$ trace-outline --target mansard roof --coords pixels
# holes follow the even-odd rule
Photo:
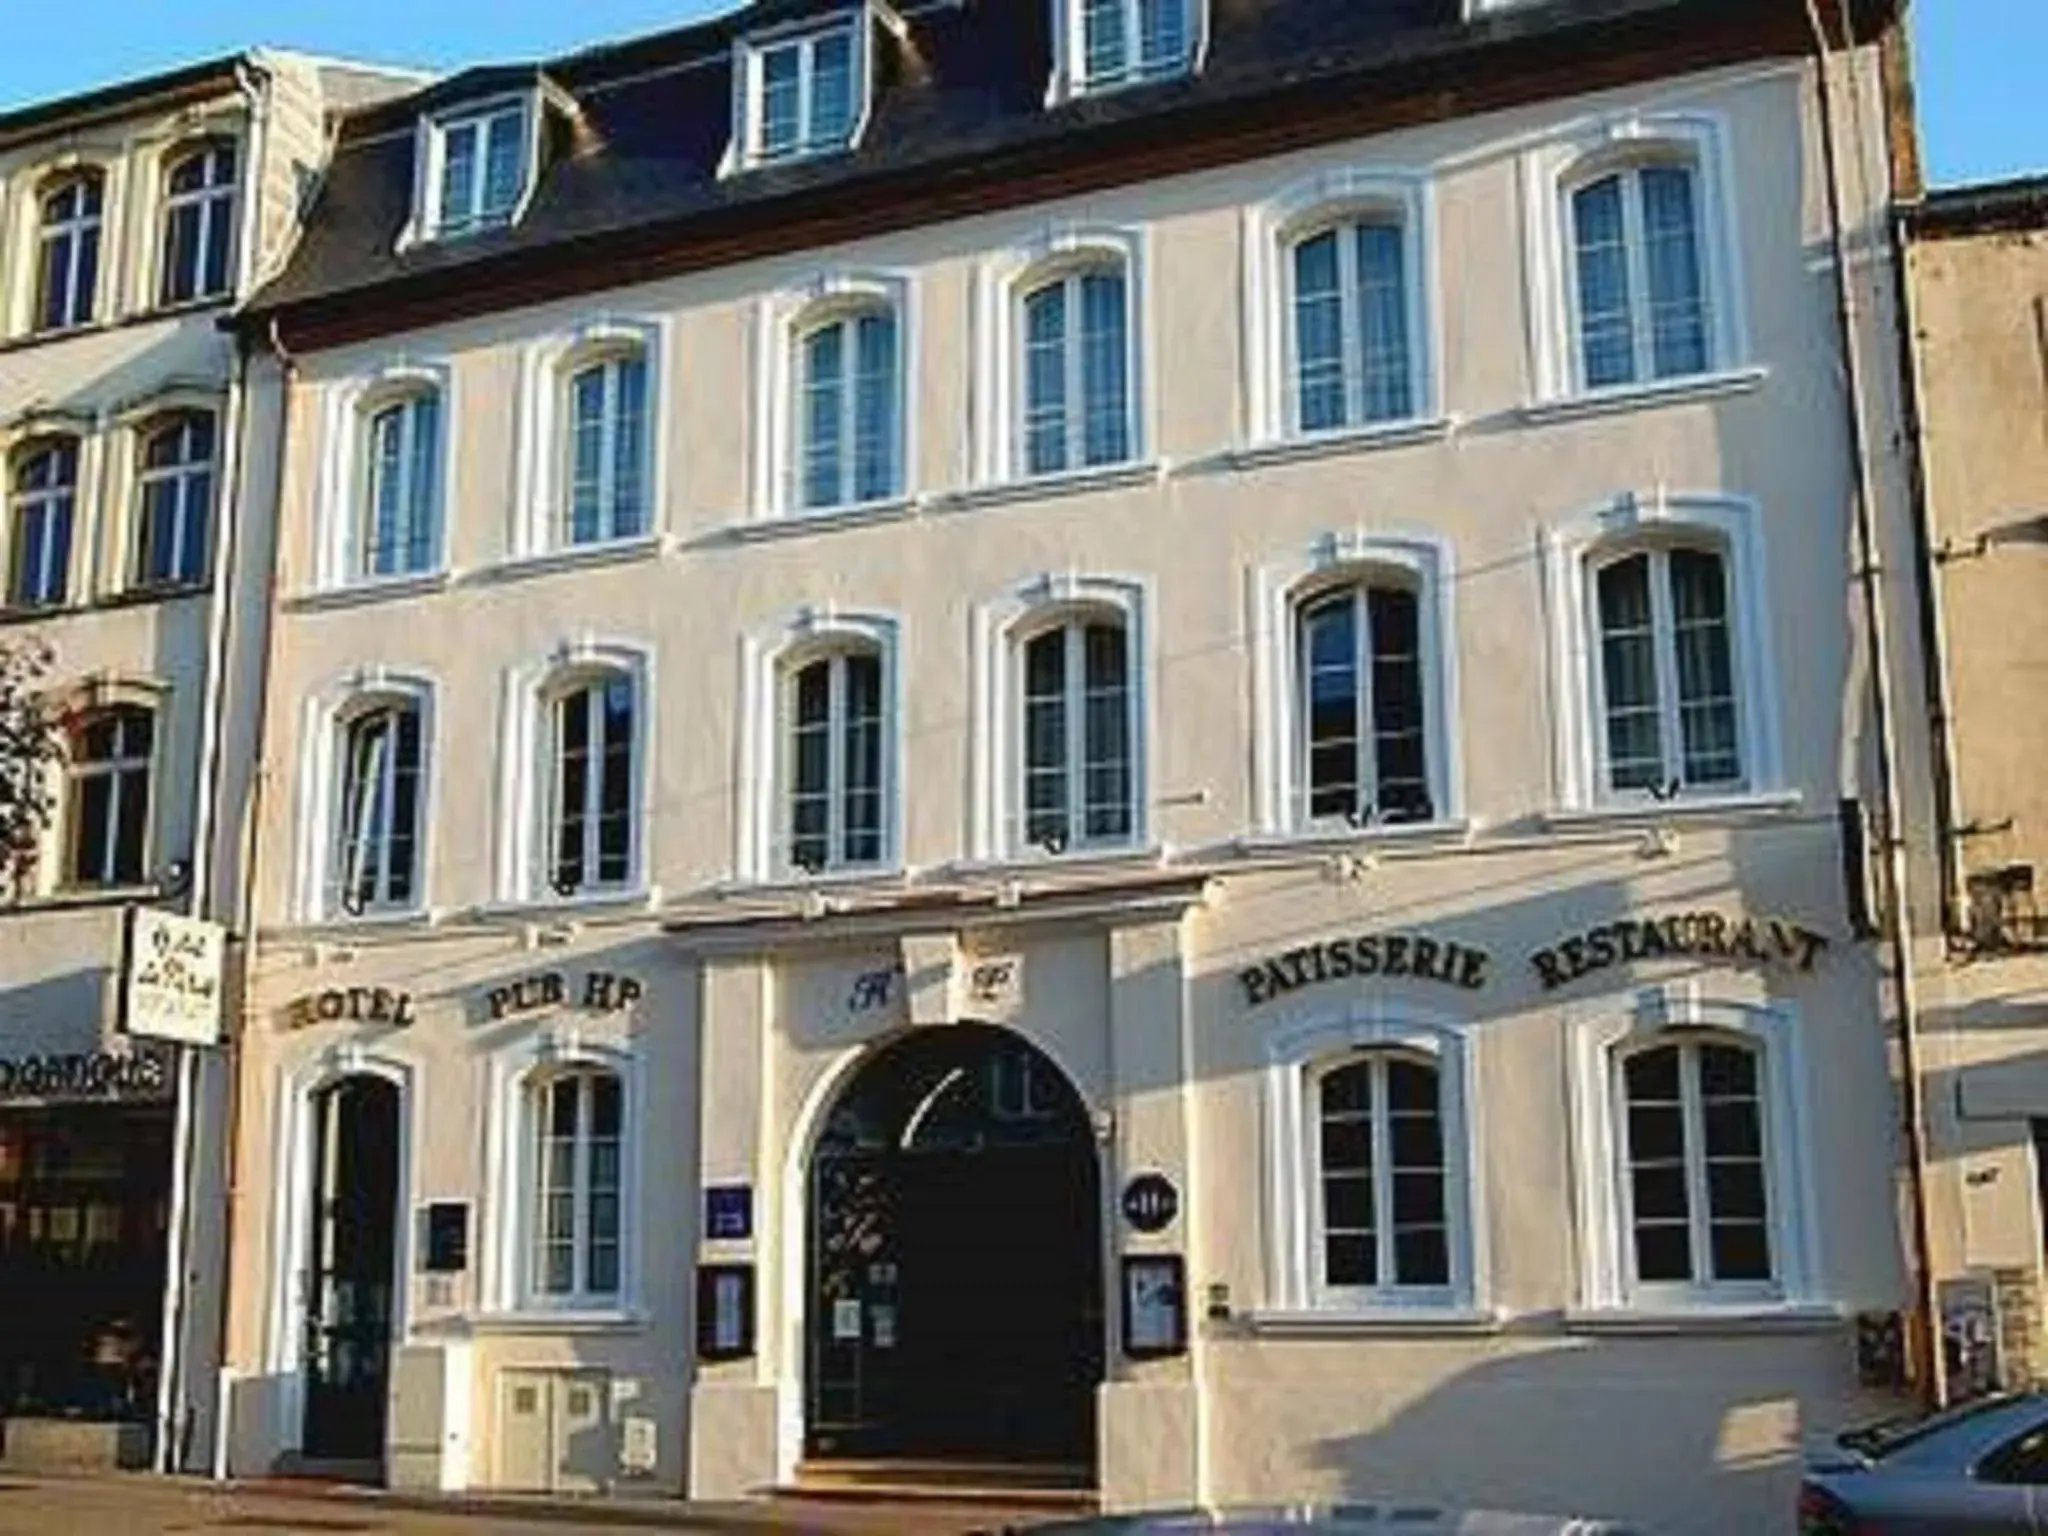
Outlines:
[[[1210,0],[1207,53],[1190,76],[1058,102],[1048,97],[1054,65],[1053,0],[763,0],[719,19],[539,63],[467,72],[349,119],[290,264],[243,309],[237,323],[279,327],[288,345],[317,347],[534,302],[1215,165],[1400,126],[1811,48],[1803,0],[1535,0],[1465,18],[1465,0]],[[871,113],[855,147],[841,154],[733,171],[735,43],[762,28],[855,15],[875,28]],[[534,194],[513,226],[446,241],[402,241],[414,208],[417,127],[424,116],[534,85],[554,103]],[[1899,0],[1854,0],[1861,37],[1894,20]]]

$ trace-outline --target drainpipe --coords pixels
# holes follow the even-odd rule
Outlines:
[[[1883,853],[1888,892],[1883,925],[1899,1019],[1902,1082],[1901,1109],[1907,1136],[1911,1261],[1915,1270],[1918,1343],[1928,1366],[1921,1386],[1929,1407],[1943,1406],[1947,1392],[1927,1198],[1928,1147],[1913,936],[1890,666],[1890,648],[1866,413],[1867,394],[1858,344],[1861,320],[1845,235],[1840,166],[1830,76],[1831,46],[1815,0],[1804,0],[1813,42],[1830,241],[1837,288],[1836,314],[1845,380],[1844,405],[1854,468],[1855,530],[1860,592],[1870,652],[1870,700],[1883,819]],[[1844,47],[1855,41],[1844,10]]]

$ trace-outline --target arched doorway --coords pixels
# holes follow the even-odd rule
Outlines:
[[[375,1075],[346,1076],[321,1089],[312,1099],[312,1177],[303,1345],[304,1401],[301,1452],[310,1462],[371,1464],[384,1458],[389,1366],[396,1267],[402,1094],[396,1084]]]
[[[1099,1172],[1089,1116],[1076,1091],[1051,1060],[1009,1030],[966,1024],[920,1030],[885,1047],[859,1069],[835,1100],[813,1153],[808,1188],[806,1455],[812,1458],[889,1458],[1042,1463],[1089,1471],[1095,1460],[1095,1394],[1104,1370]]]

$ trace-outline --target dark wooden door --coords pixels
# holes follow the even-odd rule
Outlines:
[[[396,1086],[375,1077],[350,1077],[323,1091],[315,1101],[316,1150],[308,1301],[305,1322],[303,1451],[312,1460],[380,1461],[384,1453],[397,1222],[400,1097]]]

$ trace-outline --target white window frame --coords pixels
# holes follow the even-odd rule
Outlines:
[[[401,246],[423,242],[461,239],[514,226],[521,220],[536,187],[543,111],[538,91],[524,91],[464,104],[422,116],[416,129],[413,219],[401,239]],[[489,125],[514,111],[521,113],[521,187],[512,205],[501,214],[486,214],[481,210],[487,182]],[[472,196],[477,212],[453,228],[441,203],[448,134],[464,127],[477,132],[477,172]]]
[[[646,1233],[644,1148],[649,1144],[647,1069],[630,1039],[578,1021],[557,1016],[516,1034],[489,1057],[486,1121],[486,1180],[480,1244],[480,1303],[486,1316],[587,1319],[596,1322],[633,1322],[645,1313],[643,1260]],[[622,1097],[620,1196],[620,1287],[617,1294],[545,1294],[534,1284],[533,1265],[539,1180],[536,1162],[535,1088],[555,1077],[580,1072],[609,1072],[619,1080]]]
[[[153,867],[167,721],[157,702],[127,697],[110,697],[98,701],[80,713],[65,738],[62,793],[63,855],[58,885],[65,890],[105,890],[149,886]],[[87,878],[80,871],[78,851],[82,828],[78,802],[84,780],[102,778],[116,781],[139,771],[144,781],[143,825],[141,831],[141,867],[134,880],[118,880],[109,874]],[[140,713],[149,719],[150,747],[146,754],[97,760],[80,759],[74,755],[75,746],[93,720],[116,713]],[[109,801],[105,850],[110,863],[120,841],[121,808],[117,791]]]
[[[446,579],[451,508],[458,504],[456,440],[459,436],[461,396],[454,373],[446,363],[400,357],[356,377],[341,380],[326,386],[318,477],[319,530],[315,564],[317,587],[323,591],[349,587],[403,586]],[[369,504],[371,423],[381,410],[411,395],[435,393],[441,402],[430,561],[422,571],[383,576],[368,575],[362,569],[362,531]]]
[[[1252,446],[1387,436],[1444,421],[1437,359],[1443,355],[1441,281],[1437,258],[1435,181],[1427,172],[1396,167],[1338,166],[1307,175],[1247,210],[1244,221],[1246,395]],[[1303,433],[1295,409],[1295,245],[1332,228],[1372,219],[1400,224],[1406,275],[1411,413],[1402,418]]]
[[[136,590],[166,590],[205,586],[211,575],[211,545],[216,525],[222,473],[222,412],[204,407],[176,407],[142,420],[134,430],[135,491],[128,547],[128,585]],[[176,564],[182,565],[195,517],[201,521],[202,545],[196,575],[189,579],[152,580],[143,568],[149,492],[153,486],[171,483],[176,487]],[[147,463],[149,444],[166,432],[183,431],[193,418],[204,416],[210,421],[213,433],[212,456],[204,461],[182,461],[168,466],[152,467]],[[207,481],[207,494],[202,502],[193,495],[193,482],[203,473]]]
[[[1776,656],[1779,649],[1765,563],[1761,508],[1752,500],[1716,492],[1674,492],[1659,488],[1623,494],[1611,502],[1544,532],[1542,539],[1553,688],[1554,770],[1561,809],[1568,813],[1635,812],[1769,802],[1784,795]],[[1744,755],[1744,785],[1684,791],[1672,802],[1655,802],[1645,792],[1610,792],[1606,786],[1604,717],[1601,708],[1601,665],[1594,612],[1594,573],[1605,557],[1660,543],[1709,547],[1722,554],[1728,591],[1731,661],[1737,692],[1738,736]]]
[[[333,678],[309,695],[302,710],[297,829],[295,913],[302,923],[364,923],[431,916],[434,842],[441,812],[439,683],[430,673],[367,666]],[[337,884],[333,862],[338,852],[346,724],[369,710],[403,705],[419,711],[421,756],[412,902],[381,906],[350,914],[333,899]]]
[[[87,471],[88,440],[82,431],[61,427],[49,430],[31,427],[15,438],[0,455],[1,504],[6,514],[0,535],[0,572],[0,608],[21,612],[51,612],[78,604],[87,597],[81,577],[88,565],[86,511],[88,506]],[[17,523],[33,510],[44,510],[69,500],[65,568],[56,571],[46,554],[38,586],[47,590],[52,579],[57,583],[54,598],[16,607],[13,600],[17,575],[12,562]],[[16,478],[25,460],[38,454],[59,451],[67,444],[72,448],[74,478],[68,488],[45,487],[32,491],[17,491]]]
[[[1531,327],[1534,404],[1653,396],[1721,380],[1746,368],[1750,356],[1736,186],[1726,120],[1717,114],[1695,113],[1618,114],[1577,123],[1524,153],[1522,165],[1525,287]],[[1694,167],[1704,299],[1708,321],[1707,367],[1702,373],[1589,389],[1583,385],[1579,347],[1575,231],[1570,196],[1579,187],[1632,164],[1681,162]]]
[[[1097,95],[1199,74],[1206,59],[1210,35],[1209,0],[1181,0],[1188,55],[1177,68],[1145,69],[1139,59],[1138,43],[1143,33],[1138,0],[1123,0],[1128,64],[1124,71],[1112,79],[1094,80],[1087,75],[1084,14],[1085,0],[1051,0],[1053,24],[1054,66],[1046,97],[1048,107],[1085,95]]]
[[[970,843],[975,861],[1035,863],[1146,856],[1153,854],[1152,745],[1156,738],[1154,673],[1157,663],[1151,614],[1156,603],[1151,583],[1145,578],[1049,574],[1035,577],[978,609],[974,634],[975,718],[974,741],[975,788]],[[1099,619],[1114,620],[1125,628],[1129,658],[1132,824],[1130,836],[1115,843],[1077,843],[1056,854],[1023,842],[1022,723],[1024,645],[1049,628]]]
[[[1249,628],[1253,639],[1254,795],[1257,835],[1265,839],[1419,835],[1461,827],[1466,819],[1460,710],[1455,555],[1449,540],[1435,534],[1355,531],[1321,534],[1303,553],[1259,566],[1251,575]],[[1304,732],[1296,654],[1299,610],[1303,601],[1336,587],[1389,580],[1416,592],[1424,705],[1426,767],[1433,813],[1429,821],[1357,828],[1310,820],[1301,788],[1305,771]]]
[[[741,783],[746,786],[738,817],[735,865],[739,880],[749,882],[803,882],[884,878],[901,871],[905,764],[908,760],[901,663],[902,621],[890,613],[822,608],[803,608],[788,619],[744,636],[741,649],[742,687]],[[862,651],[878,656],[882,667],[883,733],[883,855],[878,861],[805,873],[791,864],[784,846],[788,789],[786,692],[796,670],[822,657]]]
[[[872,113],[873,27],[870,9],[865,3],[823,22],[814,19],[735,40],[733,59],[732,141],[725,160],[727,169],[788,165],[848,151],[860,145]],[[822,40],[844,34],[849,39],[851,116],[844,141],[813,141],[815,51]],[[765,72],[768,56],[794,47],[799,50],[798,141],[789,151],[768,155],[761,146],[765,122]]]
[[[50,171],[35,184],[31,204],[34,210],[30,264],[30,298],[29,333],[41,336],[53,336],[95,325],[107,311],[106,295],[122,268],[115,240],[114,200],[118,190],[110,173],[99,165],[82,162]],[[63,290],[66,299],[65,318],[52,326],[44,323],[43,255],[46,247],[61,237],[70,239]],[[48,200],[71,186],[97,183],[100,195],[99,211],[90,215],[79,214],[54,224],[47,222],[43,211]],[[89,229],[97,236],[93,286],[80,315],[80,269],[84,235]]]
[[[983,261],[977,269],[974,302],[976,374],[974,396],[975,474],[979,484],[1052,483],[1067,479],[1114,478],[1151,463],[1152,310],[1149,280],[1149,237],[1143,229],[1093,225],[1054,226]],[[1120,267],[1125,284],[1126,384],[1129,454],[1118,462],[1033,475],[1029,470],[1024,428],[1026,351],[1024,301],[1047,282],[1110,266]],[[1069,412],[1078,410],[1078,397],[1070,391]]]
[[[1813,1220],[1818,1210],[1803,1108],[1812,1101],[1796,1007],[1789,1002],[1703,994],[1694,981],[1643,988],[1631,995],[1594,1000],[1570,1010],[1566,1019],[1571,1126],[1575,1164],[1581,1172],[1575,1191],[1581,1274],[1580,1306],[1589,1312],[1671,1313],[1792,1309],[1822,1305]],[[1620,1063],[1628,1054],[1657,1045],[1686,1042],[1743,1044],[1757,1051],[1770,1239],[1775,1273],[1772,1283],[1637,1284],[1633,1278],[1633,1235],[1628,1208]]]
[[[502,823],[496,880],[501,901],[510,905],[552,907],[656,900],[659,894],[649,886],[654,826],[648,801],[654,779],[654,651],[638,642],[585,636],[567,640],[547,656],[508,672],[500,758]],[[564,694],[614,676],[625,678],[634,691],[632,770],[629,794],[633,815],[628,874],[621,883],[587,886],[568,896],[554,891],[550,878],[554,775],[554,706]]]
[[[916,377],[921,337],[915,287],[906,276],[879,271],[833,272],[765,298],[757,311],[757,418],[766,428],[755,433],[754,500],[757,519],[827,519],[863,515],[914,501],[920,435],[911,380]],[[806,508],[801,495],[803,339],[825,323],[885,308],[894,314],[897,336],[896,433],[892,496],[819,508]]]
[[[661,543],[666,525],[667,461],[672,447],[666,391],[671,325],[666,317],[604,314],[585,320],[527,348],[521,358],[520,434],[514,465],[515,524],[511,543],[515,560]],[[574,465],[572,384],[578,375],[592,365],[626,355],[638,355],[645,365],[647,387],[645,433],[645,528],[636,536],[573,544],[561,536],[570,510],[570,488]]]
[[[1489,1286],[1483,1180],[1476,1172],[1486,1166],[1477,1108],[1477,1063],[1465,1026],[1457,1020],[1363,996],[1341,1009],[1298,1014],[1282,1023],[1269,1043],[1263,1076],[1266,1203],[1266,1301],[1260,1312],[1360,1317],[1469,1313],[1485,1306]],[[1445,1195],[1449,1280],[1443,1287],[1385,1284],[1369,1287],[1325,1286],[1319,1252],[1322,1216],[1316,1085],[1328,1070],[1358,1061],[1362,1054],[1423,1059],[1437,1068],[1445,1166]]]
[[[232,295],[238,282],[238,203],[243,167],[243,145],[233,137],[211,136],[187,142],[164,156],[160,170],[164,191],[159,220],[155,303],[162,308],[215,301]],[[199,209],[199,235],[194,262],[194,291],[186,297],[173,297],[167,291],[172,279],[171,228],[176,215],[189,208]],[[230,175],[226,181],[207,181],[197,189],[180,192],[171,191],[172,175],[195,158],[206,161],[210,173],[222,151],[234,156]],[[212,251],[213,208],[221,203],[227,205],[225,285],[217,290],[205,287],[205,276]]]

